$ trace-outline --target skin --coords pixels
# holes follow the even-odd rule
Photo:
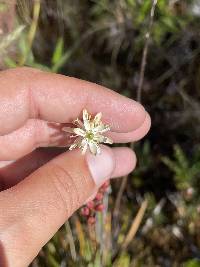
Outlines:
[[[60,130],[63,126],[67,125],[76,118],[81,116],[84,107],[93,115],[101,111],[103,115],[103,121],[111,126],[111,131],[108,135],[117,143],[133,142],[142,138],[148,131],[150,127],[150,117],[141,105],[106,88],[96,84],[60,75],[47,73],[28,68],[20,68],[0,72],[0,79],[0,195],[0,266],[13,267],[19,267],[28,266],[42,247],[55,233],[64,222],[97,191],[98,187],[92,178],[85,156],[81,155],[80,150],[67,151],[61,147],[71,144],[70,136]],[[136,164],[136,158],[134,152],[127,147],[111,148],[102,145],[102,149],[112,159],[113,168],[106,179],[123,176],[131,172]]]

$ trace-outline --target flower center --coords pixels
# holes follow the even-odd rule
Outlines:
[[[87,132],[86,134],[86,138],[89,140],[93,140],[94,136],[95,135],[91,132]]]

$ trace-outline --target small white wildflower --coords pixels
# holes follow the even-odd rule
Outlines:
[[[89,148],[91,153],[95,155],[100,154],[101,150],[100,149],[99,144],[102,143],[112,144],[114,142],[110,139],[102,134],[104,133],[110,130],[110,129],[109,125],[104,124],[101,120],[102,116],[102,113],[98,113],[92,120],[91,114],[90,116],[85,108],[83,111],[83,121],[82,121],[77,118],[74,122],[74,123],[77,127],[76,128],[64,127],[63,128],[64,131],[74,134],[70,137],[76,138],[74,142],[69,148],[69,150],[71,150],[78,147],[82,149],[82,154],[85,154],[88,148]]]

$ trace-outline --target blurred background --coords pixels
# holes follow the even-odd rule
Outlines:
[[[152,127],[150,133],[140,142],[133,145],[139,160],[136,170],[127,177],[113,181],[107,189],[103,199],[104,209],[96,213],[96,224],[89,224],[82,213],[78,212],[66,223],[42,250],[32,264],[31,267],[63,267],[67,266],[110,267],[143,267],[200,267],[200,261],[200,95],[200,0],[49,0],[4,0],[0,0],[0,68],[4,69],[24,65],[72,76],[101,84],[131,98],[141,101],[152,117]]]

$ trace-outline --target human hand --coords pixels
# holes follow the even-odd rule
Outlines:
[[[102,154],[95,156],[88,152],[84,157],[79,149],[65,152],[59,149],[48,148],[70,144],[70,137],[60,129],[65,125],[71,122],[81,114],[84,107],[93,115],[101,111],[103,115],[103,121],[111,126],[110,137],[117,143],[130,142],[138,140],[146,134],[150,127],[150,117],[139,103],[135,102],[99,85],[60,75],[42,72],[37,70],[26,68],[20,68],[0,72],[0,211],[0,267],[27,267],[42,247],[68,218],[96,192],[99,186],[109,179],[126,175],[134,169],[136,162],[136,158],[134,152],[128,148],[110,148],[102,145]]]

